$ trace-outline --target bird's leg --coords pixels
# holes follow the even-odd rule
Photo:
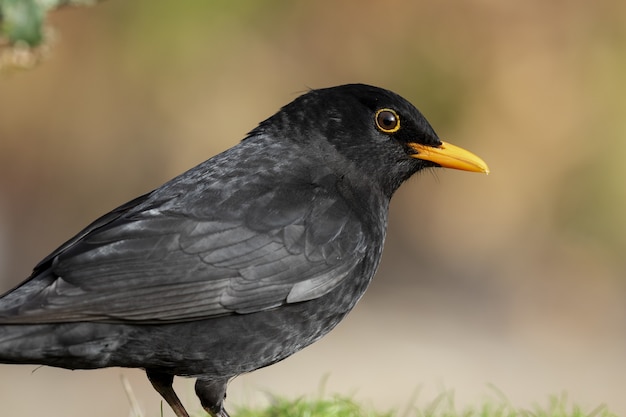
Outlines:
[[[196,382],[195,387],[196,394],[199,398],[204,409],[213,417],[230,417],[224,408],[223,402],[226,397],[226,391],[228,380],[208,380],[199,378]]]
[[[173,375],[166,374],[150,370],[146,370],[147,376],[151,383],[155,389],[169,405],[175,413],[177,417],[189,417],[189,415],[186,411],[180,400],[173,389],[172,385],[173,383]]]

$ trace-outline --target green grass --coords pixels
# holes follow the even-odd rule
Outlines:
[[[590,410],[584,410],[578,406],[570,403],[566,395],[550,397],[546,405],[536,405],[529,409],[515,407],[503,397],[496,401],[488,401],[477,407],[459,409],[455,406],[453,393],[448,392],[442,394],[430,403],[422,407],[411,406],[401,411],[395,410],[380,412],[358,404],[353,399],[341,396],[336,396],[328,398],[287,400],[282,398],[273,398],[270,405],[263,409],[258,409],[243,407],[233,409],[233,417],[618,417],[610,412],[604,404]],[[197,417],[204,416],[198,413]]]
[[[238,408],[234,414],[234,417],[329,417],[393,417],[395,413],[391,412],[380,413],[372,410],[368,410],[362,407],[351,399],[344,397],[337,396],[329,399],[306,400],[301,398],[293,401],[279,398],[274,398],[270,406],[264,409]]]

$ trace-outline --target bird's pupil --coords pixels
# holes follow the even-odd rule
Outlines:
[[[381,112],[379,115],[379,122],[381,126],[390,129],[396,126],[396,118],[394,114],[390,112]]]

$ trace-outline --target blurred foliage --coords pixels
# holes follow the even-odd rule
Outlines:
[[[98,0],[0,0],[0,39],[5,36],[11,44],[23,43],[31,47],[35,47],[41,44],[44,39],[44,30],[43,25],[46,15],[49,11],[62,6],[66,6],[70,5],[77,6],[94,5]]]
[[[43,30],[42,26],[47,7],[41,2],[34,0],[0,0],[0,37],[6,36],[11,44],[22,42],[30,46],[36,46],[40,44],[43,38]]]
[[[0,0],[0,70],[19,68],[31,68],[47,55],[48,49],[46,42],[49,42],[50,32],[44,26],[46,16],[50,11],[63,6],[82,6],[95,4],[98,0]]]
[[[624,213],[626,206],[626,171],[624,161],[626,154],[626,76],[626,25],[594,26],[593,38],[586,40],[594,43],[584,67],[584,87],[589,105],[585,116],[587,123],[582,134],[587,138],[589,146],[585,146],[586,156],[563,178],[559,187],[557,211],[563,215],[557,216],[558,223],[569,235],[591,240],[609,251],[618,258],[622,257],[626,247],[626,217]]]

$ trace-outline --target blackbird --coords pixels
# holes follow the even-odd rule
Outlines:
[[[399,186],[414,173],[428,167],[444,167],[488,173],[487,165],[474,154],[441,141],[423,115],[410,103],[393,92],[368,85],[354,84],[308,91],[257,126],[239,144],[207,160],[156,189],[129,202],[100,217],[37,264],[29,278],[0,298],[0,364],[39,364],[70,369],[121,367],[144,368],[151,383],[179,417],[189,416],[172,387],[174,376],[196,377],[195,390],[204,409],[214,417],[228,417],[223,405],[228,383],[234,377],[280,361],[326,335],[356,304],[369,284],[381,259],[390,199]]]

